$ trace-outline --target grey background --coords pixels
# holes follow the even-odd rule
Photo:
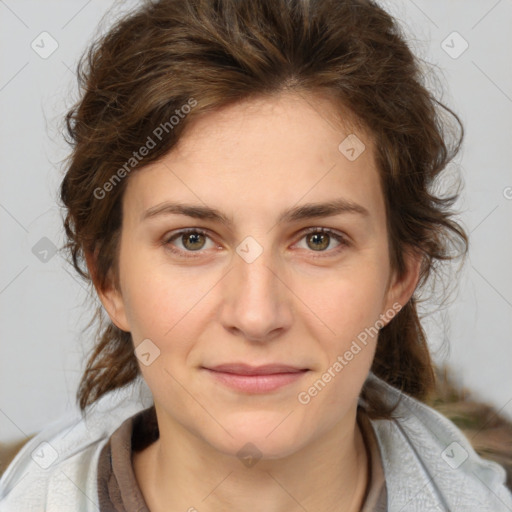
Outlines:
[[[86,307],[87,292],[71,268],[53,248],[63,244],[61,212],[55,201],[68,149],[61,136],[59,123],[76,96],[74,65],[112,2],[103,0],[75,1],[0,0],[0,305],[0,442],[25,436],[43,428],[46,423],[74,407],[75,393],[92,333],[80,334],[92,310]],[[466,185],[459,206],[462,221],[471,236],[470,255],[451,302],[441,311],[431,307],[425,320],[435,361],[449,364],[459,381],[512,419],[512,339],[512,228],[512,71],[510,63],[512,4],[511,0],[403,1],[380,2],[402,21],[416,55],[436,65],[444,95],[440,98],[460,115],[466,130],[465,144],[451,170],[461,173]],[[39,35],[46,31],[59,47],[44,59],[30,45],[39,45],[39,52],[51,50],[52,39]],[[469,46],[466,51],[454,58],[466,40]],[[124,2],[122,10],[135,3]]]

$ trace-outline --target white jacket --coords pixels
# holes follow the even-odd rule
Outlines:
[[[402,397],[392,420],[371,420],[380,448],[386,481],[388,500],[388,512],[438,512],[442,511],[479,512],[512,512],[512,495],[505,486],[505,470],[496,463],[482,459],[475,452],[468,441],[453,423],[432,409],[392,387],[371,373],[368,378],[379,388],[386,400],[392,403]],[[89,409],[84,419],[79,411],[50,425],[28,442],[17,455],[0,480],[0,512],[99,512],[96,483],[98,456],[109,437],[125,419],[152,405],[151,393],[142,378],[138,377],[136,381],[125,387],[105,395]]]

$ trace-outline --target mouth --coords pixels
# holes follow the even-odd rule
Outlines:
[[[300,380],[310,369],[280,364],[274,364],[258,366],[252,366],[242,363],[232,363],[210,367],[202,367],[212,378],[230,388],[239,391],[250,393],[268,393]]]

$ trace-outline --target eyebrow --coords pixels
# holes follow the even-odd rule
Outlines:
[[[370,217],[369,211],[361,205],[345,199],[341,199],[319,203],[310,203],[288,209],[282,212],[277,220],[277,224],[290,223],[314,218],[334,216],[345,213],[354,214],[358,214],[364,217]],[[146,210],[141,217],[141,222],[147,219],[162,215],[183,215],[194,218],[204,220],[212,220],[231,227],[233,223],[228,217],[218,210],[207,206],[195,205],[171,202],[164,202]]]

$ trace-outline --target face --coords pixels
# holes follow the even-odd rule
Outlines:
[[[209,447],[226,454],[234,454],[251,441],[266,458],[278,458],[294,453],[330,432],[354,429],[357,400],[375,354],[376,328],[385,325],[411,296],[417,281],[418,264],[412,262],[407,276],[398,279],[390,268],[384,201],[370,139],[360,132],[355,135],[367,146],[358,157],[361,146],[339,146],[352,131],[338,127],[329,116],[334,107],[326,98],[288,94],[241,103],[199,117],[190,125],[181,141],[166,157],[130,175],[124,197],[119,259],[120,290],[100,291],[100,297],[115,325],[131,333],[140,358],[139,366],[154,398],[162,437],[168,431],[189,433]],[[288,365],[272,376],[242,376],[210,370],[220,365],[237,363],[251,366]],[[317,206],[325,203],[337,203],[337,210]],[[177,205],[194,207],[186,211],[178,211]]]

